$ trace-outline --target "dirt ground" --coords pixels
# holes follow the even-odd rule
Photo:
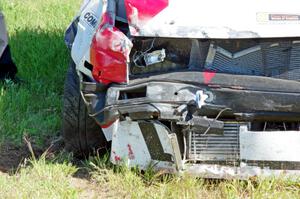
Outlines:
[[[8,173],[15,172],[18,168],[20,164],[21,163],[27,158],[30,156],[30,153],[27,147],[28,146],[22,145],[24,146],[17,146],[13,144],[9,143],[6,143],[0,146],[0,172],[4,173]]]
[[[5,143],[0,146],[0,175],[12,175],[19,169],[20,165],[24,164],[25,159],[28,159],[32,156],[26,144],[22,144],[21,146],[17,146],[11,143]],[[101,195],[106,197],[108,190],[101,187],[94,182],[90,180],[90,175],[84,170],[79,169],[77,173],[71,178],[70,177],[70,182],[71,186],[81,191],[80,192],[79,198],[99,198],[99,192]],[[39,157],[47,148],[43,149],[38,147],[32,146],[36,157]]]
[[[13,172],[13,173],[19,168],[20,164],[23,164],[25,159],[29,159],[32,155],[29,149],[29,145],[31,147],[36,158],[39,158],[43,153],[47,152],[51,154],[62,151],[64,148],[64,143],[62,137],[58,136],[45,136],[42,141],[42,146],[37,145],[35,141],[31,138],[26,136],[24,136],[21,144],[17,144],[10,142],[6,142],[0,143],[0,172],[9,173]],[[59,135],[62,133],[58,132],[55,134]]]

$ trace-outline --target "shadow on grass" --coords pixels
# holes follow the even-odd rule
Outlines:
[[[28,30],[17,31],[11,36],[10,40],[10,44],[12,49],[12,53],[13,57],[17,64],[19,69],[19,74],[23,77],[29,82],[36,84],[45,83],[43,84],[48,84],[52,83],[48,89],[61,88],[57,83],[62,83],[61,78],[65,77],[64,76],[65,69],[68,64],[69,58],[69,53],[64,43],[64,30],[54,30],[50,32],[41,30]]]
[[[69,53],[64,44],[63,38],[64,30],[58,30],[50,32],[35,30],[16,30],[15,34],[11,35],[10,44],[13,58],[18,68],[18,75],[24,82],[19,85],[0,85],[0,139],[4,143],[8,142],[19,145],[22,143],[22,139],[25,134],[29,136],[38,146],[43,146],[50,137],[54,137],[59,133],[61,126],[61,116],[62,98],[65,75],[69,61]]]
[[[31,139],[37,155],[44,151],[53,138],[59,134],[61,127],[61,117],[62,97],[64,84],[65,74],[69,61],[69,53],[63,41],[64,30],[54,30],[50,32],[39,30],[27,30],[16,30],[13,35],[10,35],[10,44],[13,58],[18,68],[18,77],[25,81],[18,85],[8,83],[0,85],[0,171],[5,172],[13,171],[18,168],[19,163],[30,156],[27,146],[23,142],[23,136],[26,135]]]

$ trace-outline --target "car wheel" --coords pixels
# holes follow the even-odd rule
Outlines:
[[[86,106],[81,96],[79,78],[76,71],[74,62],[72,61],[69,67],[65,81],[64,94],[63,119],[63,131],[62,135],[65,145],[65,149],[70,152],[72,152],[76,156],[87,156],[92,153],[101,150],[106,149],[108,144],[100,126],[97,125],[94,119],[89,116],[87,110]]]

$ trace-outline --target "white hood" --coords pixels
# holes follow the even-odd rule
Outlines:
[[[260,38],[283,37],[300,37],[300,0],[294,0],[222,0],[224,1],[216,0],[159,0],[168,5],[154,16],[148,17],[145,21],[145,17],[142,17],[144,10],[136,7],[134,3],[141,4],[141,0],[125,0],[131,33],[134,36],[184,37],[193,38]],[[145,7],[155,0],[143,0]]]

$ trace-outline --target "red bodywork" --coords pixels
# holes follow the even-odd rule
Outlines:
[[[129,55],[132,45],[131,41],[119,30],[114,26],[114,22],[112,17],[106,12],[103,16],[102,22],[97,31],[92,41],[90,53],[90,60],[93,67],[92,74],[95,80],[99,82],[104,84],[117,83],[126,83],[128,78],[128,74],[127,64]]]
[[[92,74],[95,80],[106,85],[112,83],[127,83],[128,79],[128,63],[129,55],[132,45],[131,41],[119,30],[114,26],[114,18],[109,13],[105,13],[102,20],[101,24],[98,29],[92,41],[90,53],[90,60],[93,67]],[[135,23],[144,24],[148,20],[152,18],[168,6],[170,0],[158,0],[154,1],[150,0],[125,0],[125,5],[128,17],[129,22],[135,21]]]
[[[154,0],[156,1],[150,0],[125,0],[125,5],[128,18],[129,22],[131,23],[133,19],[132,18],[131,16],[137,15],[139,22],[144,22],[144,23],[155,16],[168,6],[169,2],[169,0]]]
[[[139,32],[138,28],[137,27],[142,25],[155,16],[163,10],[169,5],[169,0],[154,0],[156,1],[150,0],[125,0],[125,5],[128,18],[128,22],[131,24],[136,24],[134,32]]]

